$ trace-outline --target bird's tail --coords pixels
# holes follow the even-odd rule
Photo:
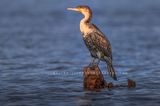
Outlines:
[[[114,69],[112,65],[108,64],[107,66],[109,74],[114,80],[117,80],[116,74]]]

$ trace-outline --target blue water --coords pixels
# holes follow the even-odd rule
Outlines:
[[[128,105],[138,106],[142,105],[149,106],[160,106],[160,55],[160,0],[99,0],[101,1],[93,0],[48,0],[1,0],[0,3],[0,80],[0,106],[61,106],[63,105],[68,106],[96,106],[100,105],[105,106],[130,106]],[[82,71],[83,67],[89,64],[90,60],[90,56],[88,51],[85,46],[79,31],[79,22],[82,17],[80,14],[66,10],[67,7],[74,7],[81,4],[89,5],[93,10],[94,15],[92,22],[96,24],[106,35],[112,44],[113,56],[113,63],[117,72],[118,81],[113,81],[107,74],[104,74],[106,80],[115,84],[126,84],[128,78],[129,78],[137,82],[137,87],[132,89],[124,88],[118,88],[110,90],[104,89],[99,92],[85,91],[83,88],[83,75]],[[101,62],[101,70],[105,73],[106,69],[105,64]]]

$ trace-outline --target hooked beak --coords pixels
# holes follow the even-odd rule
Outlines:
[[[76,8],[67,8],[67,10],[78,11],[80,11]]]

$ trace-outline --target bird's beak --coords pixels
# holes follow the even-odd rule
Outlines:
[[[67,8],[67,10],[78,11],[80,10],[76,8]]]

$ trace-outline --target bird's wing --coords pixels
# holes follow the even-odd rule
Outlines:
[[[91,25],[92,27],[95,31],[103,36],[105,36],[105,34],[103,34],[103,33],[96,25],[92,24]]]
[[[93,26],[95,29],[96,30],[91,33],[92,37],[96,37],[94,39],[94,43],[95,43],[97,48],[102,52],[103,52],[105,56],[109,58],[109,60],[112,60],[112,51],[111,46],[109,41],[101,31],[93,24]]]

